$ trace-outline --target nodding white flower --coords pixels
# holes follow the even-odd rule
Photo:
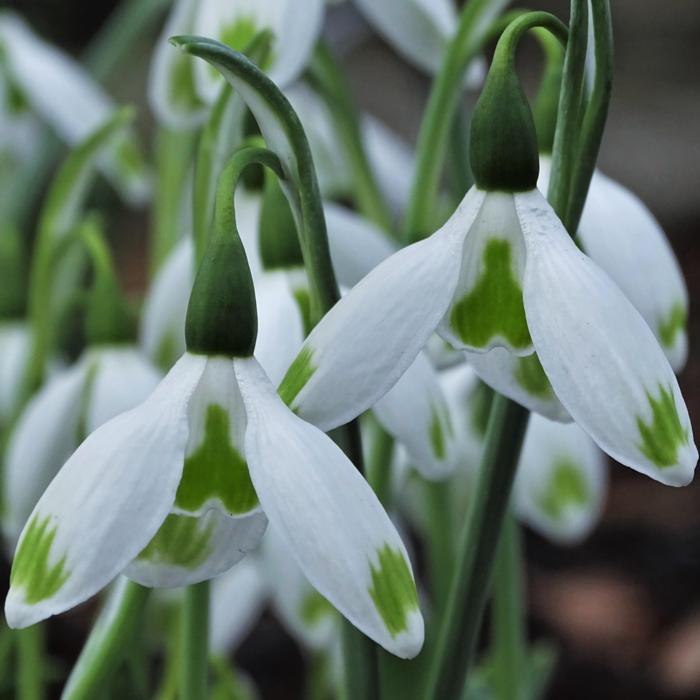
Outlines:
[[[0,69],[7,72],[7,78],[30,108],[62,139],[71,146],[81,142],[115,111],[114,102],[74,59],[38,37],[19,16],[8,10],[0,13],[0,49],[3,58]],[[151,187],[136,143],[126,133],[102,159],[101,167],[128,200],[135,203],[145,201]]]
[[[355,3],[369,22],[396,50],[402,56],[420,69],[432,74],[439,70],[446,47],[456,32],[458,24],[457,12],[452,0],[384,0],[377,2],[370,0],[355,0]],[[485,65],[483,59],[472,61],[467,76],[467,86],[474,88],[482,83],[485,73]],[[502,6],[505,2],[493,3]],[[500,6],[494,17],[500,12]]]
[[[17,322],[11,322],[5,321],[0,324],[0,424],[5,425],[12,416],[19,398],[24,368],[29,351],[30,341],[29,331],[25,323]]]
[[[325,10],[323,0],[305,0],[303,11],[291,0],[177,0],[159,41],[152,64],[150,79],[150,97],[152,107],[157,117],[164,123],[175,128],[185,128],[197,125],[202,121],[221,87],[222,81],[215,71],[201,63],[194,64],[168,43],[169,37],[179,34],[196,34],[216,39],[238,51],[244,51],[252,40],[260,31],[269,30],[274,34],[270,55],[263,67],[277,84],[284,87],[292,83],[305,68],[321,31]]]
[[[14,545],[21,530],[41,495],[66,460],[85,437],[106,421],[141,402],[156,387],[161,375],[135,348],[114,346],[110,347],[97,347],[87,350],[76,364],[68,369],[56,372],[27,405],[12,432],[7,451],[3,475],[5,502],[3,513],[3,529],[6,538]]]
[[[678,262],[662,229],[652,214],[640,199],[623,186],[596,170],[592,178],[588,195],[577,234],[577,241],[587,255],[608,273],[637,309],[655,334],[675,371],[681,371],[687,359],[687,328],[688,293]],[[538,185],[543,192],[547,189],[551,164],[549,158],[541,158],[541,169]]]

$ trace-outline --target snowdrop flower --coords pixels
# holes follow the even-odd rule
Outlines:
[[[282,87],[288,85],[298,77],[306,65],[320,33],[325,11],[323,0],[305,0],[302,12],[293,0],[236,0],[229,2],[218,0],[177,0],[162,34],[153,60],[150,79],[150,95],[152,108],[159,119],[173,128],[185,128],[200,123],[217,95],[221,85],[221,78],[205,64],[193,63],[167,43],[168,38],[177,34],[198,34],[216,39],[238,51],[244,51],[257,33],[263,30],[271,30],[274,36],[272,51],[265,68],[273,80]]]
[[[196,279],[188,309],[186,352],[144,403],[102,425],[88,437],[59,472],[38,503],[21,536],[14,560],[5,614],[11,627],[23,627],[79,604],[122,572],[143,585],[160,586],[185,585],[223,573],[260,541],[268,518],[275,524],[302,570],[317,590],[362,631],[396,655],[410,658],[419,652],[423,639],[423,624],[410,565],[404,545],[371,488],[340,449],[320,430],[296,416],[283,403],[253,354],[257,327],[253,284],[233,218],[232,193],[239,174],[235,159],[221,176],[213,232]]]
[[[662,346],[673,369],[680,372],[687,359],[687,328],[688,293],[678,262],[660,225],[642,201],[627,189],[599,171],[594,171],[577,235],[578,242],[587,255],[610,275],[644,318]],[[548,158],[541,158],[538,186],[542,192],[547,190],[551,163]]]
[[[74,59],[39,38],[19,16],[4,10],[0,15],[0,49],[4,58],[0,69],[7,71],[7,78],[33,111],[71,147],[81,142],[115,111],[114,102],[87,74]],[[101,161],[102,169],[130,202],[139,203],[145,200],[150,188],[144,165],[135,142],[124,135]]]
[[[88,349],[73,367],[56,372],[28,404],[14,428],[8,445],[3,476],[5,482],[3,491],[6,500],[3,512],[3,528],[6,538],[14,544],[36,502],[62,465],[85,437],[108,420],[140,403],[157,385],[160,375],[136,349],[126,346],[104,346]]]
[[[344,424],[377,402],[402,376],[435,330],[454,347],[467,351],[469,360],[483,380],[502,393],[547,416],[560,419],[571,416],[605,452],[621,462],[666,484],[681,485],[690,482],[698,456],[687,411],[676,378],[655,338],[637,310],[604,271],[578,249],[543,196],[537,191],[538,159],[532,116],[516,81],[502,74],[513,66],[506,56],[511,46],[502,40],[474,115],[472,130],[472,167],[476,183],[444,226],[430,237],[394,254],[371,272],[325,316],[308,337],[279,389],[296,414],[327,429]]]

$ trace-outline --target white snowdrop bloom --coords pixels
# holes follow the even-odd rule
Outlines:
[[[0,388],[0,423],[5,424],[12,416],[18,401],[24,369],[30,346],[29,331],[25,323],[17,322],[5,322],[0,323]]]
[[[325,10],[323,0],[305,0],[303,11],[291,0],[177,0],[158,43],[151,69],[149,90],[152,108],[159,119],[170,126],[180,128],[200,124],[218,93],[222,82],[217,73],[202,63],[194,64],[167,42],[172,35],[193,34],[213,38],[238,51],[243,51],[260,31],[269,30],[274,34],[271,51],[263,67],[277,84],[284,87],[292,83],[305,68],[321,31]]]
[[[108,420],[140,403],[156,386],[160,378],[159,372],[135,349],[125,346],[104,347],[88,349],[74,366],[56,372],[28,403],[12,432],[8,445],[3,475],[5,502],[3,513],[3,528],[6,539],[14,545],[21,530],[41,495],[66,460],[86,436]]]
[[[608,273],[637,309],[646,321],[662,346],[674,370],[679,372],[685,364],[688,352],[687,329],[688,293],[679,264],[664,232],[650,211],[636,195],[599,171],[594,171],[576,239],[586,254]],[[537,185],[543,193],[547,191],[551,165],[549,158],[543,157],[540,161],[540,175]]]
[[[38,115],[61,139],[73,147],[81,142],[100,125],[105,122],[115,110],[114,102],[74,59],[38,37],[19,16],[8,10],[0,13],[0,49],[3,55],[3,62],[0,69],[7,71],[8,77],[32,111]],[[101,159],[101,168],[130,202],[140,203],[146,199],[150,191],[150,183],[136,143],[126,132]]]

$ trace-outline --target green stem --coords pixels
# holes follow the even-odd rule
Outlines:
[[[341,635],[344,661],[343,676],[345,698],[349,700],[378,700],[380,696],[379,689],[379,675],[377,651],[374,644],[347,620],[342,620]]]
[[[435,655],[428,679],[427,699],[455,700],[461,697],[475,645],[490,585],[491,570],[507,507],[529,414],[527,409],[497,394],[492,405],[474,502],[459,539],[457,560]]]
[[[70,675],[62,695],[62,700],[89,700],[100,696],[105,683],[126,656],[129,647],[143,621],[143,611],[151,590],[125,579],[121,579],[107,601]]]
[[[391,465],[394,448],[394,438],[378,424],[374,426],[373,436],[367,467],[367,478],[377,496],[387,510],[391,508],[391,480],[392,472]]]
[[[18,700],[41,700],[45,697],[44,688],[44,679],[45,663],[43,651],[44,645],[44,629],[41,624],[37,624],[17,632],[18,668],[18,681],[17,696]]]
[[[403,237],[408,243],[417,240],[430,231],[433,213],[436,209],[436,201],[442,166],[451,128],[462,93],[462,86],[468,65],[480,52],[488,39],[489,28],[500,12],[507,4],[507,0],[469,0],[462,11],[457,31],[446,50],[440,70],[433,84],[421,126],[417,144],[416,167],[408,208],[403,228]]]
[[[538,147],[540,154],[551,154],[553,147],[557,118],[559,98],[562,81],[564,51],[558,40],[548,31],[541,29],[535,29],[534,34],[538,39],[544,53],[545,65],[536,97],[533,104],[533,112],[538,140]]]
[[[428,516],[428,534],[430,545],[428,549],[429,570],[431,574],[432,584],[433,615],[436,620],[440,620],[448,599],[455,552],[453,534],[453,522],[450,498],[450,492],[453,487],[449,480],[434,482],[425,482],[426,509]]]
[[[182,656],[180,666],[181,675],[180,682],[181,700],[203,700],[207,698],[208,676],[208,640],[209,618],[209,582],[205,581],[186,588],[182,616]]]
[[[473,179],[469,159],[470,115],[466,105],[462,104],[458,108],[450,130],[449,141],[449,179],[452,197],[456,206],[473,184]]]
[[[498,700],[524,700],[527,696],[524,680],[527,676],[526,659],[526,636],[525,627],[523,569],[519,528],[513,514],[509,513],[506,517],[496,555],[494,574],[492,612],[492,664],[494,684]]]
[[[328,46],[321,41],[316,49],[311,66],[310,75],[315,87],[326,103],[332,115],[337,135],[342,145],[352,177],[357,208],[367,218],[384,230],[390,231],[392,226],[391,214],[386,204],[368,160],[361,132],[361,118],[345,76]]]

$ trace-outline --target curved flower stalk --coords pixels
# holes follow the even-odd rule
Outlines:
[[[51,127],[63,141],[72,146],[81,142],[115,110],[114,102],[72,58],[40,39],[19,16],[9,11],[3,11],[0,15],[0,46],[3,56],[0,69],[8,74],[6,78],[32,111]],[[133,134],[127,131],[114,145],[101,161],[101,168],[128,201],[137,205],[146,200],[150,191],[149,177]]]
[[[632,304],[603,270],[577,248],[557,216],[537,188],[538,160],[532,116],[513,71],[510,37],[506,33],[499,43],[489,76],[473,117],[471,161],[476,183],[444,226],[429,238],[398,251],[372,271],[322,319],[307,339],[279,389],[301,417],[329,428],[344,424],[374,404],[401,378],[435,330],[454,347],[465,351],[481,378],[502,393],[547,416],[564,419],[562,408],[613,458],[665,484],[680,485],[690,482],[698,457],[686,408],[676,378],[652,332]]]
[[[36,502],[63,464],[84,438],[108,420],[140,403],[157,385],[160,375],[135,348],[114,346],[110,347],[97,347],[87,350],[72,368],[56,372],[28,404],[14,428],[8,445],[3,476],[4,482],[5,506],[3,510],[3,530],[6,538],[14,545]]]
[[[687,324],[688,292],[677,260],[665,234],[652,214],[640,199],[630,191],[598,171],[594,171],[577,234],[577,241],[586,254],[610,275],[644,318],[662,346],[673,369],[679,373],[687,359]],[[549,177],[550,163],[549,158],[541,158],[538,185],[541,191],[546,191]]]
[[[176,34],[198,34],[215,39],[241,52],[260,31],[270,30],[275,38],[272,51],[264,67],[274,81],[283,87],[292,83],[303,71],[320,34],[325,11],[323,0],[306,0],[302,12],[292,0],[236,0],[229,2],[218,0],[177,0],[161,35],[151,68],[150,83],[151,105],[159,120],[173,128],[187,128],[201,123],[218,94],[222,82],[220,77],[204,64],[194,63],[168,45],[167,39]]]
[[[369,0],[355,0],[355,3],[367,19],[378,32],[388,40],[398,53],[418,68],[432,74],[438,73],[446,47],[457,30],[458,22],[457,12],[452,0],[384,0],[380,3]],[[485,73],[484,59],[478,59],[471,64],[466,77],[468,87],[475,88],[482,83]]]

